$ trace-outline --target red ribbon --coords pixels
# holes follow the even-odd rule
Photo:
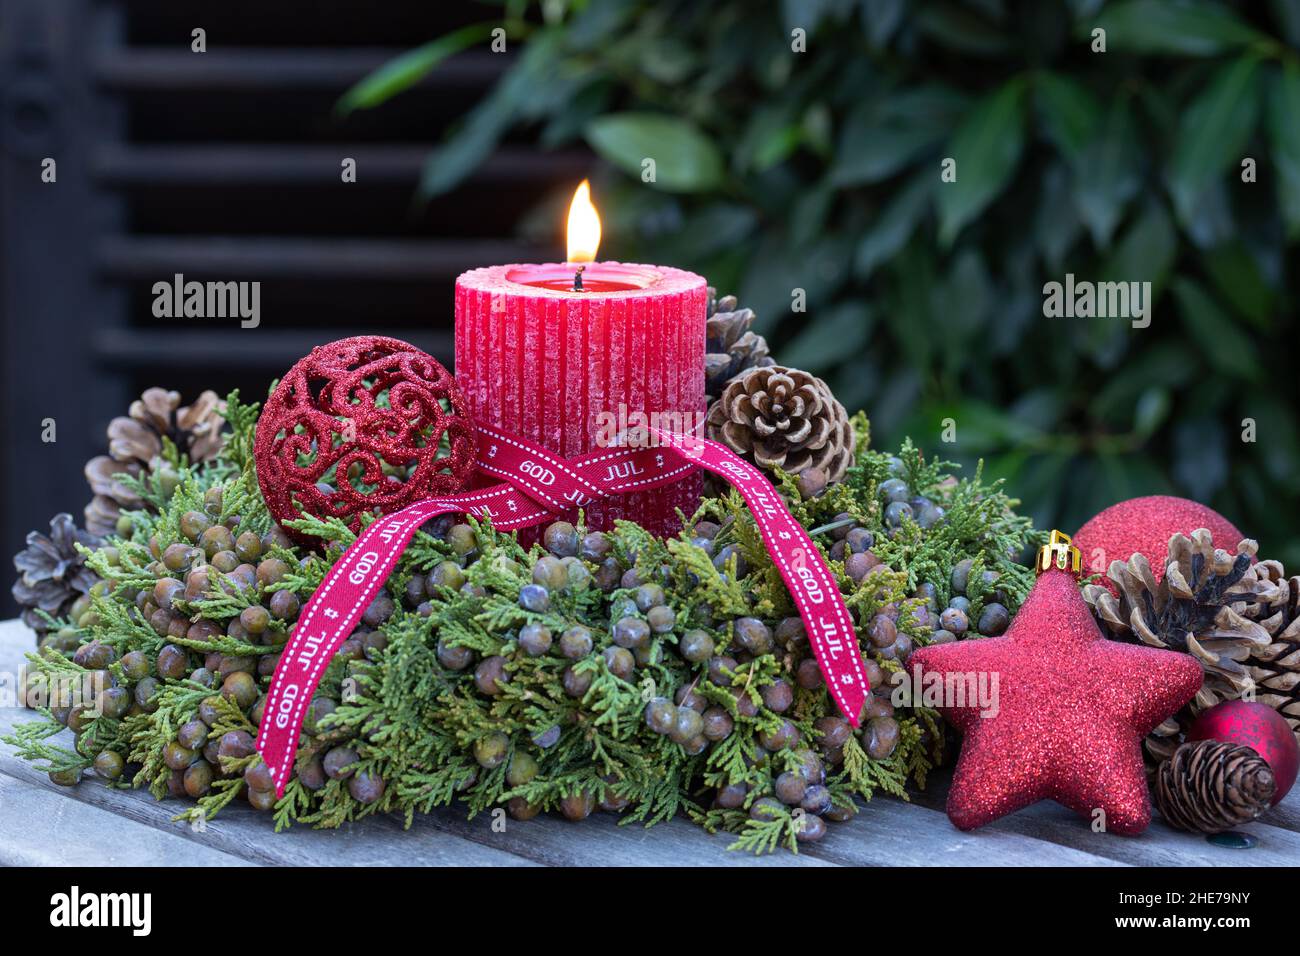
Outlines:
[[[281,657],[269,690],[257,742],[258,750],[273,774],[277,795],[282,796],[293,767],[303,716],[327,665],[378,593],[417,530],[432,517],[453,512],[490,518],[495,529],[513,530],[543,523],[566,511],[615,494],[649,490],[671,483],[701,466],[731,483],[744,499],[800,613],[828,689],[841,713],[856,727],[870,689],[853,624],[835,582],[804,528],[795,520],[764,474],[722,445],[700,438],[650,429],[656,447],[617,447],[566,460],[525,439],[480,426],[478,430],[478,468],[505,481],[486,489],[426,500],[374,521],[358,537],[328,573],[304,609]]]

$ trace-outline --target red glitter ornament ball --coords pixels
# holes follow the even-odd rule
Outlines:
[[[1104,576],[1112,560],[1128,561],[1134,553],[1141,553],[1147,558],[1157,582],[1163,577],[1167,560],[1169,540],[1178,532],[1187,535],[1200,528],[1208,528],[1216,546],[1233,553],[1239,541],[1245,537],[1234,525],[1216,511],[1189,499],[1158,495],[1130,499],[1107,508],[1086,522],[1073,538],[1074,545],[1081,550],[1084,574],[1103,574],[1099,582],[1106,585],[1118,596],[1116,585]]]
[[[1271,805],[1277,805],[1293,786],[1300,771],[1300,743],[1286,720],[1276,710],[1262,703],[1239,700],[1223,701],[1203,712],[1192,725],[1187,737],[1189,741],[1210,740],[1247,746],[1259,753],[1272,768],[1277,788]]]
[[[1075,576],[1068,571],[1054,568],[1042,574],[1004,636],[929,646],[915,651],[909,659],[914,685],[913,698],[935,707],[964,734],[946,811],[954,825],[963,830],[976,828],[1043,799],[1052,799],[1094,822],[1102,810],[1105,830],[1129,836],[1144,830],[1151,816],[1141,745],[1144,736],[1193,697],[1203,682],[1200,665],[1186,654],[1105,640],[1080,594]]]
[[[475,441],[465,403],[452,375],[432,357],[400,339],[362,335],[319,346],[290,369],[266,403],[256,428],[255,455],[259,485],[272,516],[281,522],[308,514],[322,518],[339,517],[354,531],[360,530],[360,516],[368,512],[390,513],[422,499],[464,490],[474,469]]]

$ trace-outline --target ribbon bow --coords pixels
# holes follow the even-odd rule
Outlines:
[[[268,694],[256,746],[273,775],[277,796],[283,796],[294,762],[303,717],[327,665],[376,596],[418,529],[428,520],[445,513],[463,513],[490,519],[496,529],[513,530],[540,524],[598,499],[627,492],[650,490],[679,480],[700,466],[730,482],[743,497],[805,623],[807,634],[829,691],[841,713],[856,727],[870,688],[851,619],[836,584],[804,528],[793,517],[764,475],[724,446],[706,439],[653,429],[654,447],[616,447],[565,460],[530,441],[481,425],[477,431],[477,468],[504,481],[486,489],[427,499],[370,523],[331,569],[305,607],[281,656]]]

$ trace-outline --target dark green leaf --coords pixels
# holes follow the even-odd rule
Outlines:
[[[949,49],[972,55],[993,57],[1004,54],[1009,48],[1008,36],[1005,30],[990,23],[976,12],[954,3],[931,3],[919,7],[916,16],[917,26],[928,38]]]
[[[1038,434],[1059,428],[1062,418],[1066,411],[1066,399],[1062,392],[1046,384],[1027,392],[1017,398],[1010,408],[1010,415]]]
[[[746,240],[751,236],[757,223],[757,216],[750,207],[733,203],[715,202],[691,214],[677,236],[674,245],[675,261],[690,265]]]
[[[1269,39],[1242,21],[1226,5],[1198,0],[1182,3],[1165,0],[1132,0],[1124,3],[1110,4],[1093,20],[1080,22],[1076,27],[1081,36],[1089,36],[1095,26],[1106,30],[1108,55],[1117,52],[1155,53],[1209,56],[1226,52]]]
[[[1043,528],[1059,527],[1060,502],[1065,497],[1067,481],[1071,474],[1071,462],[1069,456],[1053,453],[1032,453],[1013,445],[1013,449],[988,458],[986,462],[985,477],[992,480],[1004,479],[1014,485],[1014,494],[1025,502],[1024,508],[1033,515],[1037,526]],[[1072,531],[1076,525],[1071,524],[1067,528]]]
[[[1276,168],[1278,199],[1289,239],[1300,237],[1300,67],[1292,60],[1287,62],[1273,83],[1268,122],[1274,164]]]
[[[544,31],[533,36],[514,68],[499,82],[491,94],[475,106],[460,129],[430,155],[424,165],[417,194],[425,200],[438,196],[456,187],[489,156],[505,132],[518,118],[541,76],[552,73],[561,35],[556,31]]]
[[[847,362],[828,372],[826,379],[834,394],[846,408],[859,409],[874,406],[874,394],[880,386],[882,377],[877,363],[871,358],[870,353],[861,351],[855,355],[847,358]]]
[[[1273,292],[1263,275],[1255,256],[1238,240],[1223,244],[1205,252],[1203,256],[1207,271],[1223,298],[1233,309],[1259,327],[1268,327],[1273,305]]]
[[[1271,0],[1275,16],[1279,24],[1283,38],[1294,47],[1300,48],[1300,0]]]
[[[1101,280],[1106,281],[1148,281],[1152,283],[1153,296],[1159,296],[1177,253],[1177,232],[1164,209],[1159,203],[1150,203],[1117,244],[1101,269]]]
[[[742,173],[750,170],[762,172],[783,161],[798,148],[802,134],[794,104],[781,101],[772,105],[761,107],[753,111],[745,128],[735,145],[734,158],[735,169]]]
[[[933,254],[922,240],[916,239],[892,259],[890,272],[896,284],[898,300],[892,307],[884,309],[884,319],[902,350],[901,360],[915,370],[930,370],[935,343],[930,331],[935,325],[932,309],[935,267]]]
[[[1179,389],[1194,377],[1199,360],[1187,344],[1164,342],[1147,348],[1102,382],[1091,403],[1091,414],[1118,426],[1127,419],[1129,411],[1148,387]]]
[[[575,13],[565,26],[566,44],[579,51],[587,51],[607,48],[612,39],[627,35],[631,30],[640,7],[634,0],[602,0],[602,2],[576,5]],[[550,4],[543,4],[543,10]]]
[[[1103,5],[1106,0],[1068,0],[1068,4],[1071,13],[1075,19],[1092,18]]]
[[[668,85],[685,83],[698,65],[691,48],[676,37],[657,37],[652,42],[640,44],[638,49],[640,69],[644,75],[660,83]]]
[[[804,29],[810,37],[825,18],[838,15],[842,13],[840,0],[782,0],[781,6],[787,35],[795,28]]]
[[[586,140],[599,154],[630,175],[640,178],[645,158],[655,160],[656,187],[672,192],[698,192],[714,188],[720,184],[724,170],[721,155],[711,139],[691,123],[668,114],[636,112],[608,114],[593,121],[586,129]]]
[[[906,0],[861,0],[861,15],[869,42],[874,49],[886,46],[902,21],[906,8]]]
[[[937,179],[932,172],[927,171],[919,174],[890,200],[858,245],[854,266],[855,273],[860,280],[867,280],[879,264],[895,254],[907,243],[928,208]]]
[[[807,314],[815,314],[830,303],[846,277],[849,252],[847,236],[825,236],[815,243],[802,246],[794,245],[785,234],[769,232],[750,261],[738,295],[741,301],[757,312],[759,331],[767,334],[782,321],[801,322],[805,316],[792,313],[795,289],[805,290]]]
[[[1242,380],[1255,380],[1259,372],[1258,357],[1251,341],[1211,297],[1194,280],[1179,278],[1172,283],[1171,288],[1178,302],[1183,322],[1191,338],[1198,344],[1209,363],[1219,371]]]
[[[1069,160],[1078,161],[1082,150],[1092,139],[1100,123],[1101,111],[1093,94],[1077,81],[1061,74],[1045,72],[1035,76],[1033,87],[1037,112],[1047,136]]]
[[[1258,391],[1250,394],[1239,415],[1234,416],[1235,437],[1239,437],[1244,426],[1241,419],[1249,416],[1255,420],[1255,448],[1274,487],[1300,491],[1300,442],[1297,438],[1294,401],[1289,404],[1270,389],[1262,393]]]
[[[1228,175],[1211,179],[1195,204],[1190,218],[1183,221],[1182,225],[1194,245],[1201,249],[1211,248],[1229,242],[1236,234],[1232,205],[1229,196],[1229,189],[1234,177]]]
[[[799,246],[811,243],[824,233],[828,217],[831,213],[835,194],[828,184],[824,183],[809,189],[795,204],[789,213],[789,226],[791,241]]]
[[[1081,152],[1075,168],[1076,184],[1076,204],[1081,217],[1090,230],[1095,244],[1103,250],[1109,246],[1111,237],[1122,216],[1125,205],[1135,196],[1141,183],[1139,151],[1127,101],[1121,98],[1112,103],[1103,122],[1096,128],[1094,136]]]
[[[940,220],[940,238],[943,243],[950,244],[962,227],[982,211],[1003,189],[1015,171],[1024,143],[1024,80],[1014,79],[976,104],[956,132],[947,149],[947,155],[956,160],[956,182],[939,182],[937,197]]]
[[[868,335],[872,326],[872,315],[863,302],[848,301],[808,317],[804,328],[795,338],[780,349],[779,359],[782,364],[803,369],[820,370],[836,366],[855,357],[867,344]]]
[[[1222,66],[1185,112],[1179,128],[1169,171],[1169,186],[1180,220],[1187,224],[1195,217],[1197,204],[1213,179],[1240,161],[1244,147],[1254,128],[1258,112],[1256,83],[1259,61],[1253,57],[1244,57]]]
[[[1046,263],[1059,270],[1064,256],[1074,244],[1082,229],[1080,218],[1070,202],[1071,181],[1069,175],[1062,164],[1053,164],[1043,175],[1042,196],[1036,212],[1034,234]]]
[[[1153,494],[1166,493],[1171,490],[1169,481],[1152,462],[1140,457],[1131,455],[1104,455],[1099,457],[1100,471],[1097,487],[1102,492],[1101,499],[1107,503]]]
[[[841,187],[880,181],[903,169],[924,152],[937,145],[949,135],[967,103],[966,98],[949,90],[933,87],[922,88],[885,95],[882,100],[866,100],[848,116],[840,137],[831,174],[832,183]]]
[[[1043,433],[1037,428],[1005,410],[968,398],[959,407],[950,409],[945,417],[953,418],[956,425],[956,450],[962,454],[970,455],[983,453],[1000,446],[1011,445],[1031,445],[1043,438]]]
[[[822,157],[828,157],[832,151],[833,119],[830,109],[825,102],[819,101],[813,103],[804,111],[800,125],[803,140],[812,152]]]
[[[931,287],[932,314],[944,317],[945,334],[938,339],[938,345],[946,357],[950,372],[964,366],[969,357],[968,343],[979,330],[993,306],[993,284],[979,251],[971,246],[963,249],[954,257],[946,274]]]
[[[490,36],[493,29],[501,26],[500,22],[493,21],[468,25],[405,53],[388,62],[365,77],[344,93],[336,104],[336,111],[346,114],[358,109],[373,108],[417,83],[445,59],[483,41]]]
[[[1149,437],[1165,421],[1172,406],[1172,400],[1168,389],[1157,386],[1150,386],[1142,391],[1134,407],[1133,420],[1133,428],[1135,433],[1143,438]]]
[[[600,82],[591,84],[573,94],[563,109],[555,112],[542,130],[539,143],[547,149],[570,143],[581,136],[583,130],[590,121],[608,109],[614,90],[610,84]]]
[[[1223,427],[1218,421],[1207,417],[1191,417],[1180,420],[1174,427],[1174,450],[1173,475],[1196,500],[1209,500],[1222,485],[1228,476],[1227,452]]]

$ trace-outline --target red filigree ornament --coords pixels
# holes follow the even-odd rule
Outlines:
[[[262,410],[254,440],[258,482],[272,516],[280,523],[306,515],[342,518],[355,533],[365,513],[389,513],[426,498],[457,492],[467,487],[475,465],[474,431],[462,396],[452,375],[432,357],[400,339],[361,335],[317,347],[288,371]],[[286,527],[297,540],[309,540]]]

